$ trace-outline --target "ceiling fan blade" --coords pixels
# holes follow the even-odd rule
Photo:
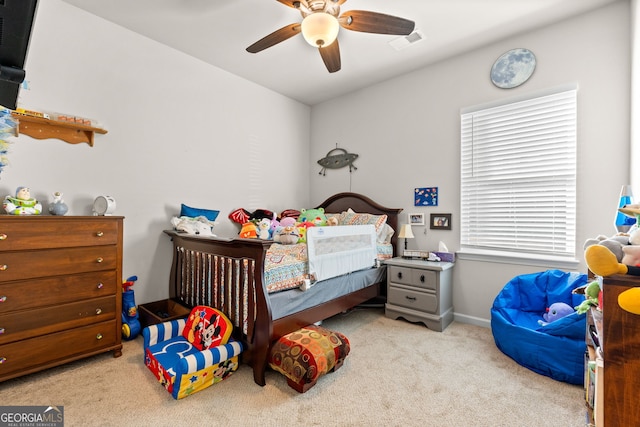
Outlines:
[[[346,29],[355,31],[380,34],[403,35],[408,35],[412,33],[415,27],[415,23],[413,21],[398,17],[369,11],[355,10],[351,10],[342,14],[339,19],[340,25]]]
[[[283,4],[292,8],[297,8],[297,7],[296,3],[300,3],[300,1],[298,0],[276,0]]]
[[[301,25],[297,23],[288,25],[277,30],[259,40],[250,46],[246,48],[247,52],[253,53],[257,53],[263,50],[273,46],[281,42],[286,40],[295,35],[301,32]]]
[[[331,73],[338,72],[341,68],[341,61],[339,45],[337,38],[333,43],[325,47],[319,48],[318,49],[328,71]]]

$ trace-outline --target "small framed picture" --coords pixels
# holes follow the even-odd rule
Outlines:
[[[423,213],[409,213],[408,216],[410,225],[425,225],[425,217]]]
[[[451,230],[451,214],[447,214],[432,213],[430,216],[430,229],[441,230]]]

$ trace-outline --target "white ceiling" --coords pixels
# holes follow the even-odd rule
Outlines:
[[[340,29],[339,38],[343,69],[335,73],[328,73],[318,52],[299,35],[256,54],[245,52],[246,47],[270,33],[288,24],[302,22],[298,11],[274,0],[63,0],[68,3],[270,89],[309,105],[317,103],[425,66],[480,46],[596,8],[617,0],[349,0],[341,6],[341,13],[350,10],[366,10],[394,15],[413,20],[425,39],[402,50],[395,50],[389,44],[396,36],[361,33]]]

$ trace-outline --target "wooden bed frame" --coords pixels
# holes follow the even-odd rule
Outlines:
[[[255,239],[226,239],[210,237],[201,237],[170,231],[164,231],[172,238],[174,248],[170,279],[170,298],[186,306],[206,305],[215,307],[226,313],[234,325],[235,338],[246,346],[241,359],[253,368],[255,383],[265,386],[265,372],[271,343],[280,337],[300,328],[338,314],[380,295],[385,283],[373,283],[369,286],[341,297],[273,321],[269,297],[263,280],[264,274],[265,253],[273,242]],[[357,212],[388,216],[387,222],[395,231],[391,241],[395,253],[397,247],[398,215],[402,210],[382,206],[365,196],[355,193],[340,193],[330,197],[317,207],[323,207],[327,213],[339,213],[350,208]]]

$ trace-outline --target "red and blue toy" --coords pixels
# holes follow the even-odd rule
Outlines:
[[[139,320],[139,316],[132,288],[138,276],[131,276],[122,284],[123,288],[122,297],[122,335],[125,340],[131,340],[137,337],[137,336],[141,331],[141,326]]]

